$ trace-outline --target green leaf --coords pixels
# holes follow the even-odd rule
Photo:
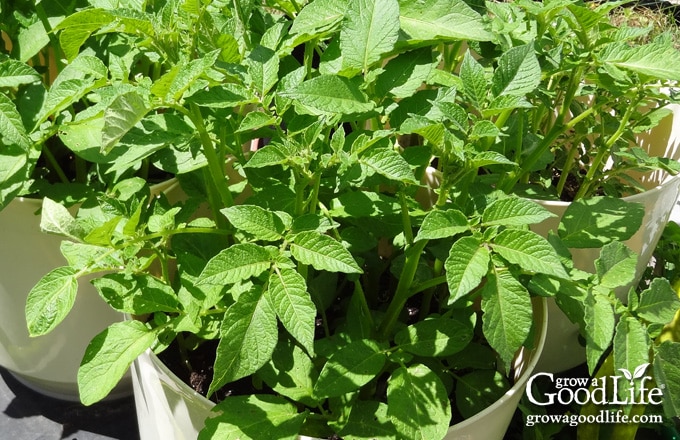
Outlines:
[[[17,195],[22,191],[26,183],[30,181],[31,173],[33,166],[24,149],[16,145],[3,145],[1,149],[2,151],[0,158],[0,209],[4,208]]]
[[[59,37],[60,45],[68,61],[75,59],[81,47],[93,32],[109,24],[116,18],[107,11],[100,9],[86,9],[75,13],[65,19],[57,26],[55,30],[62,30]]]
[[[318,376],[318,372],[308,354],[290,338],[282,338],[278,343],[270,361],[257,372],[257,376],[263,379],[266,384],[276,392],[293,400],[312,407],[318,405],[313,396],[314,381]]]
[[[484,370],[478,370],[464,375],[457,381],[455,393],[456,402],[456,406],[465,420],[484,410],[501,398],[510,388],[508,381],[500,372],[493,370],[486,369]]]
[[[300,103],[314,115],[333,114],[341,114],[345,115],[366,113],[372,111],[376,105],[349,79],[333,75],[322,75],[303,82],[292,90],[283,92],[281,94]]]
[[[214,108],[230,108],[242,105],[255,103],[259,100],[246,88],[238,84],[220,84],[220,85],[212,87],[207,90],[200,90],[188,97],[187,102],[196,104],[203,107]]]
[[[665,386],[664,398],[662,400],[665,415],[670,418],[676,417],[680,416],[680,365],[677,360],[680,359],[680,343],[676,342],[666,341],[655,347],[654,364],[653,362],[654,374],[657,384]]]
[[[532,44],[528,44],[521,46],[517,46],[510,49],[501,56],[498,61],[498,66],[495,71],[493,76],[491,90],[493,95],[496,97],[504,95],[522,96],[535,90],[541,82],[541,69]]]
[[[113,324],[93,338],[86,350],[77,375],[80,400],[85,405],[90,405],[99,401],[108,395],[111,390],[118,384],[134,360],[154,343],[160,327],[154,330],[150,330],[142,323],[138,321],[126,321]]]
[[[497,351],[507,368],[517,352],[527,339],[533,322],[531,298],[526,288],[507,271],[497,271],[490,274],[485,285],[482,290],[483,333],[492,348]]]
[[[277,241],[281,239],[285,230],[285,226],[281,218],[271,211],[267,210],[255,205],[238,205],[220,210],[227,218],[235,228],[253,235],[255,239],[267,241]]]
[[[200,77],[204,75],[206,71],[214,65],[219,54],[219,50],[216,50],[198,59],[195,59],[186,63],[178,64],[155,82],[151,89],[153,94],[166,100],[171,102],[173,101],[177,102],[181,100],[185,92],[197,83]]]
[[[10,58],[8,58],[0,62],[0,88],[7,87],[12,89],[24,84],[29,84],[40,80],[39,74],[30,66],[17,60]]]
[[[585,302],[585,320],[586,356],[590,374],[592,374],[596,367],[602,356],[611,344],[615,328],[615,317],[613,308],[607,296],[597,293],[589,292]]]
[[[332,354],[323,367],[314,388],[314,397],[321,398],[340,396],[355,391],[373,379],[381,372],[386,361],[387,356],[376,343],[370,340],[357,340],[345,346]]]
[[[632,283],[635,277],[637,261],[637,255],[625,245],[617,241],[608,244],[602,247],[599,259],[595,260],[595,266],[599,280],[599,284],[606,288],[615,288]]]
[[[341,194],[338,198],[334,199],[331,212],[333,217],[348,218],[361,218],[380,217],[381,220],[394,215],[398,215],[400,211],[400,205],[396,199],[387,195],[368,191],[350,191]]]
[[[677,311],[680,310],[680,300],[677,294],[666,278],[655,278],[647,289],[640,294],[640,300],[637,308],[634,312],[641,318],[651,323],[666,324],[672,321]]]
[[[46,334],[53,330],[68,314],[74,305],[78,289],[77,272],[72,268],[67,266],[54,269],[42,277],[29,293],[26,302],[26,319],[29,333],[32,337]]]
[[[296,235],[291,246],[291,253],[297,260],[304,264],[308,264],[319,270],[325,270],[333,272],[356,273],[362,273],[361,268],[357,264],[349,251],[343,247],[341,243],[326,235],[321,234],[315,231],[305,231]]]
[[[619,369],[625,369],[630,372],[634,372],[636,368],[649,362],[649,358],[650,340],[645,327],[640,321],[635,318],[630,316],[626,316],[621,319],[616,326],[616,330],[613,342],[614,370],[619,372]],[[624,399],[630,395],[630,388],[631,384],[621,380],[621,385],[618,389],[619,398]]]
[[[564,213],[558,229],[558,234],[566,247],[573,248],[599,248],[606,244],[616,240],[624,241],[632,237],[641,226],[644,215],[644,208],[641,204],[626,202],[620,199],[611,197],[593,197],[572,202]]]
[[[45,121],[49,116],[57,114],[79,100],[90,91],[94,83],[92,79],[69,79],[54,84],[50,89],[47,95],[39,113],[37,119],[41,123]]]
[[[489,89],[484,68],[471,54],[469,50],[465,53],[460,70],[460,77],[463,82],[465,94],[472,102],[477,109],[481,109],[486,100]]]
[[[497,97],[496,97],[489,103],[488,107],[482,110],[482,117],[488,118],[506,111],[516,109],[529,109],[534,106],[522,96],[506,95],[502,95]]]
[[[29,181],[34,162],[37,158],[37,150],[34,152],[30,151],[31,142],[28,137],[20,115],[12,101],[0,92],[0,208],[4,207],[16,195],[21,191],[25,183]]]
[[[387,392],[388,414],[398,433],[400,438],[412,440],[421,440],[442,439],[447,433],[451,419],[451,408],[446,388],[436,374],[423,364],[417,364],[407,367],[400,367],[393,372],[388,382]]]
[[[313,356],[314,350],[314,338],[316,315],[316,307],[307,291],[305,279],[294,269],[283,267],[275,267],[270,274],[268,295],[277,315],[288,332]]]
[[[242,120],[236,133],[248,133],[263,128],[270,126],[276,125],[277,121],[275,117],[262,112],[251,111]]]
[[[367,150],[360,156],[359,161],[377,173],[389,179],[406,183],[417,183],[414,175],[409,165],[397,151],[390,147],[372,147]]]
[[[385,65],[384,70],[378,77],[376,81],[376,94],[379,96],[385,96],[389,93],[396,98],[405,98],[413,95],[427,80],[434,67],[432,51],[429,47],[402,54],[391,60]]]
[[[343,56],[343,67],[353,68],[367,72],[370,66],[380,60],[383,54],[392,50],[398,38],[400,28],[399,17],[399,6],[396,0],[350,0],[340,32],[340,46]]]
[[[145,101],[137,92],[130,92],[119,96],[112,103],[106,110],[104,115],[105,121],[102,133],[101,147],[103,152],[108,153],[118,142],[127,133],[138,123],[142,120],[149,110]]]
[[[248,72],[250,76],[250,80],[255,89],[261,96],[265,96],[278,81],[279,59],[278,55],[271,49],[258,45],[250,53],[243,63],[248,67]]]
[[[496,252],[511,263],[519,265],[522,269],[537,273],[541,273],[563,279],[569,278],[555,250],[546,239],[530,231],[517,229],[509,229],[501,232],[494,238],[491,247]]]
[[[480,285],[481,281],[486,275],[489,270],[490,254],[489,250],[477,238],[471,237],[463,237],[455,242],[450,249],[449,255],[445,262],[446,276],[450,294],[448,304],[453,304]]]
[[[470,140],[476,140],[484,138],[495,138],[502,134],[501,133],[500,129],[492,122],[488,120],[480,120],[474,124],[468,136]],[[506,159],[504,160],[507,162],[512,162]]]
[[[0,92],[0,139],[3,149],[13,144],[22,147],[25,151],[31,143],[28,136],[20,115],[15,106],[14,102]]]
[[[250,290],[241,294],[236,302],[227,309],[221,326],[220,337],[214,367],[214,376],[209,389],[209,395],[226,384],[254,373],[270,360],[277,343],[278,331],[276,313],[271,304],[268,296],[264,295],[261,288],[255,287]]]
[[[274,145],[270,144],[256,151],[244,166],[248,168],[260,168],[268,166],[278,165],[286,163],[288,160],[288,156],[282,151]]]
[[[255,440],[273,438],[280,440],[295,440],[307,415],[306,413],[298,413],[297,408],[282,397],[263,394],[263,395],[254,394],[246,396],[231,396],[218,404],[214,409],[220,413],[215,417],[208,417],[203,428],[199,434],[198,440],[220,439],[225,440]]]
[[[85,270],[89,271],[102,270],[113,270],[124,266],[124,262],[122,252],[114,251],[107,247],[98,246],[64,240],[61,244],[60,249],[62,254],[66,259],[71,267],[77,270]]]
[[[240,243],[223,250],[209,261],[200,275],[196,285],[207,284],[223,285],[236,283],[258,275],[269,269],[271,264],[271,256],[267,249],[257,245],[249,243]]]
[[[388,416],[388,408],[387,404],[375,401],[365,401],[359,400],[352,404],[351,411],[347,422],[337,434],[345,440],[395,440],[397,433],[391,421]]]
[[[67,80],[91,78],[91,79],[98,80],[106,78],[109,72],[107,66],[98,58],[94,56],[81,53],[61,70],[50,87],[58,87],[59,84]]]
[[[467,231],[470,229],[467,218],[462,212],[453,209],[447,210],[434,210],[429,212],[424,219],[416,237],[416,241],[421,240],[428,240],[452,237],[456,235]]]
[[[539,223],[555,215],[550,212],[538,204],[529,200],[517,197],[501,198],[496,201],[484,210],[482,217],[483,224],[487,226],[495,225],[512,226],[521,226]]]
[[[417,356],[434,357],[448,356],[458,352],[469,344],[473,336],[473,325],[470,320],[443,318],[434,318],[425,320],[409,326],[398,332],[395,336],[395,342],[399,348]]]
[[[447,40],[462,40],[485,41],[491,40],[493,36],[487,29],[481,16],[467,5],[463,0],[425,0],[421,1],[399,0],[401,29],[405,35],[401,38],[418,41]]]
[[[339,225],[324,215],[313,213],[315,214],[309,213],[296,218],[292,221],[291,231],[294,233],[298,233],[304,231],[315,231],[323,233],[336,228]]]
[[[517,166],[517,164],[508,159],[505,155],[492,151],[484,151],[482,152],[478,152],[473,155],[470,162],[472,166],[477,167],[485,167],[489,165],[504,165]]]
[[[624,42],[616,42],[606,46],[597,56],[599,62],[603,64],[609,64],[621,68],[649,76],[656,79],[678,81],[680,80],[680,53],[671,45],[659,43],[653,43],[631,47],[631,46]]]
[[[596,8],[590,8],[586,6],[580,6],[573,4],[567,4],[566,9],[571,13],[578,23],[581,31],[586,32],[598,25],[601,25],[603,16],[602,10],[593,10]]]
[[[101,295],[112,308],[121,312],[139,315],[147,313],[162,312],[175,313],[181,311],[177,296],[171,287],[152,276],[144,274],[111,273],[92,281]]]
[[[290,30],[290,34],[296,34],[314,36],[337,29],[345,15],[349,5],[349,0],[316,0],[306,4],[296,17]]]
[[[79,240],[83,233],[82,229],[75,219],[64,206],[48,198],[43,199],[40,227],[41,231],[60,235],[74,239]]]

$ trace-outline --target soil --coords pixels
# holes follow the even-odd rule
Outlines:
[[[568,174],[563,190],[560,196],[560,200],[566,202],[571,202],[575,199],[577,194],[580,187],[580,183],[578,178],[572,174]],[[557,187],[559,181],[561,176],[561,170],[557,169],[553,169],[552,176],[552,186]],[[604,195],[604,191],[602,189],[598,189],[593,194],[597,196]],[[586,174],[585,170],[581,170],[581,174]]]
[[[214,373],[213,366],[218,342],[214,340],[206,341],[190,353],[191,357],[185,362],[181,356],[177,339],[175,339],[167,349],[158,355],[159,359],[184,382],[201,395],[206,396]],[[248,377],[229,384],[215,392],[209,399],[217,404],[230,395],[244,395],[262,393],[262,390],[255,389]]]

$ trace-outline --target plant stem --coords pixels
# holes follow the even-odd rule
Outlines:
[[[321,315],[322,323],[325,337],[330,337],[331,335],[330,327],[329,326],[326,311],[322,306],[323,304],[321,300],[318,295],[314,291],[310,291],[312,295],[316,296],[319,307],[318,308]]]
[[[50,78],[49,73],[50,56],[54,56],[57,69],[57,73],[61,71],[63,67],[63,64],[61,60],[63,55],[59,41],[54,33],[51,25],[42,4],[36,2],[35,6],[37,15],[43,26],[47,34],[50,41],[51,47],[55,53],[50,54],[49,51],[45,54],[45,58],[47,66],[47,83],[52,85],[54,78]]]
[[[212,180],[210,171],[206,168],[202,168],[203,180],[204,178],[208,202],[210,207],[210,210],[217,225],[219,229],[227,229],[227,223],[226,219],[220,212],[220,207],[221,205],[219,196],[217,195],[213,184],[211,184]]]
[[[499,188],[507,193],[511,191],[515,184],[528,174],[536,163],[550,147],[560,135],[587,115],[582,114],[565,125],[564,121],[570,110],[571,104],[578,89],[583,72],[583,67],[577,67],[572,73],[568,87],[566,92],[559,112],[552,126],[539,145],[527,158],[521,165],[519,172],[512,172],[499,182]],[[587,109],[584,113],[588,112]]]
[[[69,183],[69,180],[62,168],[56,159],[47,145],[43,145],[42,151],[45,156],[47,160],[54,170],[62,183]]]
[[[622,423],[614,425],[611,432],[610,438],[620,440],[635,440],[640,423],[640,418],[644,413],[646,409],[646,405],[640,404],[634,404],[630,406],[630,410],[627,414],[629,418],[629,423]]]
[[[229,207],[233,205],[233,200],[224,174],[224,163],[220,162],[218,153],[215,149],[212,141],[204,123],[199,107],[191,103],[191,108],[190,117],[199,134],[204,154],[207,160],[211,179],[220,197],[223,207]]]
[[[319,202],[318,198],[319,194],[321,177],[320,172],[314,174],[312,180],[312,184],[313,184],[311,193],[309,198],[306,204],[309,213],[316,213],[317,207]]]
[[[237,29],[241,31],[244,42],[247,48],[251,47],[250,37],[247,31],[248,27],[246,24],[246,19],[245,14],[241,6],[241,2],[238,0],[233,0],[232,3],[236,12],[237,20]]]
[[[419,262],[422,253],[429,240],[421,240],[416,242],[405,251],[406,258],[393,299],[389,305],[384,318],[378,330],[381,338],[387,339],[397,321],[399,316],[411,294],[410,288],[414,278]]]
[[[296,196],[295,209],[295,215],[299,216],[303,215],[305,206],[305,189],[309,182],[307,178],[303,176],[301,172],[295,172],[295,192]],[[297,266],[297,271],[307,282],[308,278],[308,265],[298,261]],[[313,205],[316,206],[316,203]]]
[[[424,290],[424,294],[421,302],[421,306],[419,314],[419,318],[422,320],[426,318],[430,314],[432,298],[433,298],[436,288],[440,283],[438,283],[428,287]],[[434,263],[433,271],[434,275],[434,279],[446,278],[441,276],[443,269],[443,261],[437,258]],[[414,293],[412,288],[411,295],[415,294]]]
[[[300,6],[296,0],[290,0],[290,2],[293,7],[298,14],[301,10],[301,8]]]
[[[577,429],[577,439],[582,440],[599,439],[600,425],[595,423],[589,423],[587,424],[580,424]],[[613,351],[605,359],[596,374],[597,383],[601,383],[602,380],[606,380],[606,377],[614,375],[614,368]],[[580,415],[585,416],[591,415],[596,416],[599,410],[598,406],[591,401],[581,407]],[[592,384],[590,388],[591,394],[593,390]]]
[[[401,215],[404,234],[406,241],[407,245],[413,245],[414,237],[410,218],[409,213],[409,208],[407,204],[406,197],[403,191],[400,191],[400,195]]]
[[[372,330],[375,330],[375,326],[370,309],[363,290],[362,284],[360,278],[353,282],[355,287],[354,293],[359,299],[362,311],[363,316],[368,322]]]
[[[575,161],[578,150],[575,145],[571,145],[569,149],[565,163],[561,171],[560,179],[559,180],[556,189],[558,197],[561,197],[568,176],[573,165]]]
[[[170,274],[167,259],[164,253],[155,246],[154,245],[153,251],[157,256],[161,266],[161,275],[163,279],[167,284],[171,284]]]
[[[437,276],[412,287],[410,291],[410,295],[414,295],[416,294],[440,285],[446,283],[447,281],[445,276]]]
[[[116,250],[120,250],[132,244],[157,239],[170,237],[174,235],[185,234],[206,233],[229,236],[231,233],[223,229],[193,227],[189,228],[183,228],[171,230],[166,230],[142,236],[135,237],[131,240],[122,243],[114,248]]]
[[[187,368],[190,373],[195,372],[191,365],[188,354],[184,337],[181,333],[177,333],[176,337],[178,344],[178,349],[183,366]]]
[[[636,108],[635,103],[630,103],[621,119],[618,127],[615,133],[601,146],[586,175],[575,197],[575,200],[581,198],[589,194],[596,173],[599,173],[604,164],[605,159],[609,157],[611,153],[611,149],[625,131],[631,116]]]
[[[304,51],[304,57],[303,61],[305,68],[306,73],[305,78],[310,79],[312,72],[313,56],[316,45],[316,41],[311,41],[306,43],[305,42]]]

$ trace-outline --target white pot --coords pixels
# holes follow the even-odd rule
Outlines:
[[[40,199],[17,198],[8,204],[0,213],[0,242],[2,246],[0,254],[0,365],[8,370],[21,382],[40,393],[65,400],[78,401],[77,372],[84,352],[91,339],[110,324],[122,320],[122,315],[114,310],[103,301],[94,287],[85,280],[81,280],[75,304],[66,319],[49,334],[35,338],[29,337],[25,315],[25,304],[29,292],[42,276],[57,267],[64,266],[66,262],[60,251],[61,237],[41,232],[39,210],[42,204]],[[129,377],[116,389],[111,397],[119,397],[129,393],[130,381]]]
[[[195,440],[204,425],[204,420],[214,414],[212,410],[214,403],[194,391],[165,366],[152,351],[148,350],[136,359],[132,366],[132,377],[136,408],[141,440]],[[450,428],[444,440],[499,440],[503,438],[523,394],[528,380],[535,368],[544,346],[547,329],[547,301],[541,299],[534,302],[534,316],[538,324],[534,342],[535,348],[531,350],[521,349],[514,360],[515,384],[507,393],[480,413]],[[309,437],[300,436],[298,440],[313,440]]]
[[[8,204],[0,213],[0,366],[4,367],[23,384],[44,395],[71,401],[79,401],[77,374],[83,354],[91,339],[111,324],[123,319],[123,315],[111,308],[100,296],[87,277],[80,280],[75,304],[67,317],[49,334],[38,337],[29,337],[25,315],[25,304],[29,292],[45,274],[57,267],[64,266],[66,262],[60,251],[62,237],[41,232],[39,211],[42,205],[42,199],[17,198]],[[130,374],[126,374],[122,382],[109,395],[109,400],[131,394]],[[154,193],[168,190],[177,182],[173,180],[153,187]]]
[[[616,291],[624,301],[630,287],[637,285],[653,253],[678,198],[680,190],[680,176],[670,176],[663,172],[656,172],[641,176],[636,176],[648,190],[622,199],[627,202],[641,203],[644,207],[645,213],[640,230],[624,243],[638,255],[635,280],[630,284]],[[553,301],[548,302],[548,317],[549,323],[546,347],[537,367],[538,371],[561,372],[586,362],[585,349],[578,341],[579,331],[577,325],[570,322]],[[680,160],[680,105],[674,104],[670,106],[674,114],[664,119],[661,124],[649,132],[638,135],[639,145],[647,150],[651,156],[657,156]],[[534,200],[556,215],[556,216],[530,228],[534,231],[546,237],[550,230],[555,231],[570,202]],[[594,273],[594,262],[599,256],[599,249],[571,249],[575,267]]]

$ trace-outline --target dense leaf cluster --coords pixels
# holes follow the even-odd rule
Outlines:
[[[115,310],[145,318],[114,324],[94,339],[83,359],[78,379],[84,404],[104,398],[139,354],[150,348],[161,352],[177,337],[186,351],[209,340],[218,340],[210,395],[226,384],[249,376],[262,393],[229,397],[217,406],[220,416],[207,420],[202,438],[294,438],[299,433],[347,438],[442,439],[451,423],[477,413],[511,386],[507,377],[517,350],[536,343],[532,296],[552,297],[584,333],[591,371],[613,344],[616,366],[632,370],[646,361],[653,342],[680,302],[668,284],[657,281],[639,296],[633,289],[625,306],[613,290],[631,283],[637,257],[619,242],[630,238],[641,224],[642,208],[611,198],[585,197],[603,189],[616,196],[632,185],[618,178],[629,169],[678,171],[675,162],[650,157],[630,144],[635,132],[653,126],[664,113],[655,107],[669,99],[660,88],[679,76],[680,57],[662,37],[641,48],[626,44],[636,31],[607,26],[607,4],[595,9],[575,1],[489,3],[479,12],[461,0],[328,0],[300,1],[91,0],[86,8],[72,6],[68,13],[37,11],[65,65],[51,81],[17,56],[0,56],[0,207],[17,195],[40,189],[35,172],[54,147],[69,150],[90,173],[89,186],[76,217],[49,196],[43,203],[42,229],[68,237],[61,249],[69,264],[47,274],[29,294],[26,312],[30,333],[41,336],[59,324],[74,303],[79,278],[96,273],[95,287]],[[560,195],[569,174],[583,178],[573,203],[555,232],[544,238],[528,229],[553,215],[514,191]],[[141,171],[152,167],[177,176],[183,197],[151,193]],[[574,269],[568,248],[602,248],[593,274]],[[555,187],[550,180],[555,168],[563,170]],[[436,174],[438,186],[420,183]],[[610,157],[616,166],[604,171]]]

